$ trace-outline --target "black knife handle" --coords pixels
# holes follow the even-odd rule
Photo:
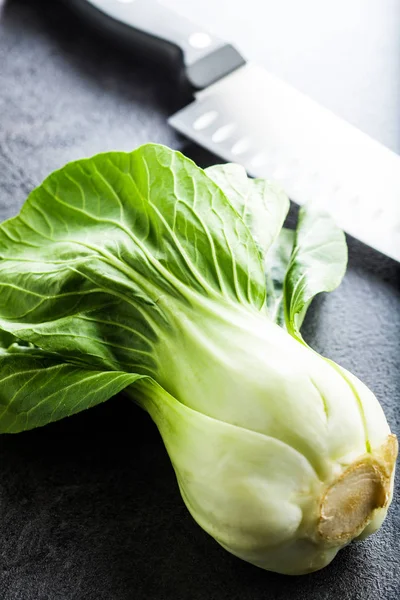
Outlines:
[[[104,30],[107,34],[144,59],[148,58],[163,64],[172,71],[177,71],[194,89],[202,89],[244,64],[244,59],[234,47],[200,28],[162,3],[156,0],[68,0],[67,4],[80,11],[98,29]]]

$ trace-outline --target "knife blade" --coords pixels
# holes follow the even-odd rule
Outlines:
[[[268,178],[280,183],[292,200],[300,206],[310,200],[327,210],[342,228],[365,243],[400,262],[400,156],[385,147],[262,68],[246,62],[235,48],[175,13],[164,4],[153,0],[71,0],[71,4],[132,51],[155,59],[170,69],[179,70],[179,77],[186,80],[194,91],[194,100],[169,119],[169,124],[181,133],[225,160],[242,164],[251,176]]]

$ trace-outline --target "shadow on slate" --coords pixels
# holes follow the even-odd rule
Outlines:
[[[342,551],[329,568],[313,575],[291,578],[263,572],[227,554],[192,521],[180,497],[172,468],[156,429],[146,415],[121,395],[101,406],[39,430],[0,438],[0,600],[278,600],[396,600],[400,595],[400,532],[399,482],[396,487],[397,497],[385,525],[378,534],[364,543],[354,544]],[[33,2],[11,0],[0,23],[0,218],[15,214],[28,193],[46,174],[69,160],[113,148],[128,150],[151,139],[181,148],[203,165],[212,164],[214,157],[179,139],[166,125],[166,116],[175,109],[174,86],[91,35],[59,2]],[[317,299],[305,322],[304,335],[313,347],[354,371],[374,390],[383,404],[393,430],[400,434],[400,310],[399,265],[349,238],[350,269],[339,291]],[[293,207],[288,221],[292,224],[296,211]]]

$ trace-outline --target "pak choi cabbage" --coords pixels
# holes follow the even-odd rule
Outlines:
[[[44,425],[95,405],[124,390],[155,421],[170,457],[184,502],[197,523],[231,553],[262,568],[288,574],[308,573],[326,566],[343,546],[380,528],[391,500],[397,444],[375,395],[349,372],[313,351],[304,341],[299,330],[311,301],[317,293],[336,289],[346,271],[347,251],[344,235],[326,214],[311,206],[301,208],[296,232],[282,227],[290,204],[285,194],[271,181],[249,179],[241,166],[229,164],[202,170],[181,153],[150,143],[130,153],[114,152],[71,163],[51,175],[29,195],[19,215],[0,226],[0,432],[13,433]]]

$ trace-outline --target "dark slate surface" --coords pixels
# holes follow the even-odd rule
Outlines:
[[[204,600],[303,600],[394,600],[400,598],[400,508],[398,479],[394,503],[383,529],[371,539],[344,549],[330,567],[314,575],[292,578],[267,573],[239,561],[224,551],[193,522],[180,498],[169,461],[154,426],[145,415],[122,398],[116,398],[105,405],[41,430],[0,439],[0,600]],[[205,165],[214,158],[181,141],[167,126],[164,119],[176,106],[175,88],[160,75],[120,55],[90,34],[55,1],[38,2],[15,0],[8,5],[0,23],[0,218],[14,215],[28,193],[47,173],[71,159],[112,148],[129,149],[149,140],[166,143],[186,151]],[[306,338],[317,349],[356,373],[374,390],[383,405],[394,432],[400,434],[400,266],[351,239],[349,271],[339,291],[317,300],[305,327]],[[370,113],[371,130],[383,121],[370,101],[361,118]],[[381,3],[383,11],[395,6],[390,0]],[[380,35],[398,35],[397,28]],[[382,139],[391,137],[387,131],[381,131]]]

